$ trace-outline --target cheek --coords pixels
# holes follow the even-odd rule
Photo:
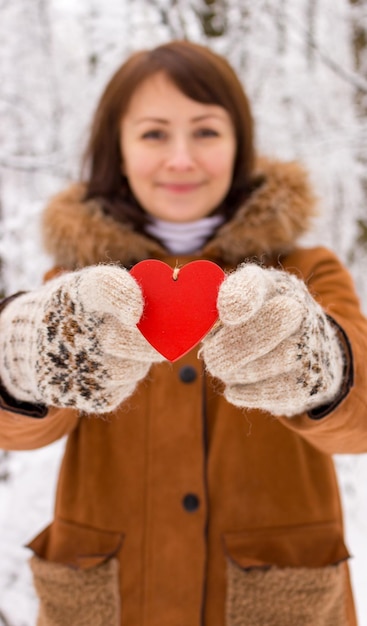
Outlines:
[[[227,136],[213,145],[210,150],[206,155],[207,171],[212,173],[212,175],[221,178],[228,178],[232,179],[236,150],[236,142],[233,136]]]
[[[155,161],[151,158],[147,158],[147,154],[141,154],[139,150],[135,151],[130,151],[129,158],[125,160],[124,165],[124,172],[128,179],[135,180],[140,180],[147,179],[154,173],[155,169]]]
[[[232,178],[234,163],[234,156],[233,151],[229,150],[226,151],[220,150],[216,151],[213,151],[210,158],[207,163],[207,171],[213,178],[217,178],[219,182],[219,180],[231,180]]]

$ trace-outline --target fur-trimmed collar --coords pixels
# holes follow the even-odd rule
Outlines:
[[[309,229],[311,220],[314,216],[315,197],[309,185],[305,171],[295,162],[286,163],[262,158],[258,163],[257,172],[264,174],[264,181],[238,210],[233,218],[219,229],[213,238],[200,252],[200,256],[219,260],[235,266],[247,258],[272,256],[287,253],[296,246],[297,239]],[[97,200],[83,202],[85,187],[81,184],[75,184],[53,198],[45,210],[43,217],[43,237],[46,250],[53,257],[56,264],[66,269],[73,269],[103,262],[119,262],[126,266],[143,259],[164,257],[168,254],[156,241],[145,235],[135,232],[131,226],[118,222],[103,212]]]

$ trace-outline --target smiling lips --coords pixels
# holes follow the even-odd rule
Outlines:
[[[159,183],[157,186],[169,192],[176,193],[186,193],[194,191],[201,187],[203,183]]]

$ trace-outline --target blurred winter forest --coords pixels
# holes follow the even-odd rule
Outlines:
[[[0,291],[5,294],[38,286],[51,262],[39,247],[39,215],[48,197],[79,177],[79,161],[85,145],[89,122],[101,90],[113,71],[132,51],[175,38],[184,38],[206,44],[226,56],[239,74],[252,101],[257,131],[257,152],[289,160],[298,159],[306,165],[320,200],[320,215],[304,244],[322,243],[334,249],[351,270],[366,313],[367,304],[367,0],[0,0]],[[22,546],[50,521],[56,473],[63,445],[62,441],[37,452],[0,453],[0,625],[23,626],[33,625],[36,605],[26,564],[28,553]],[[367,579],[367,455],[336,457],[346,517],[348,545],[353,555],[352,570],[361,626],[367,626],[367,603],[363,589]]]

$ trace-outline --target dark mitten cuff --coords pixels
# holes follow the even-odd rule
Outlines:
[[[344,355],[344,361],[343,378],[339,393],[337,395],[332,402],[323,405],[315,408],[308,412],[309,417],[314,420],[318,420],[325,417],[335,410],[348,394],[354,383],[354,365],[352,348],[348,337],[345,332],[334,319],[329,316],[327,316],[330,323],[334,328]]]

